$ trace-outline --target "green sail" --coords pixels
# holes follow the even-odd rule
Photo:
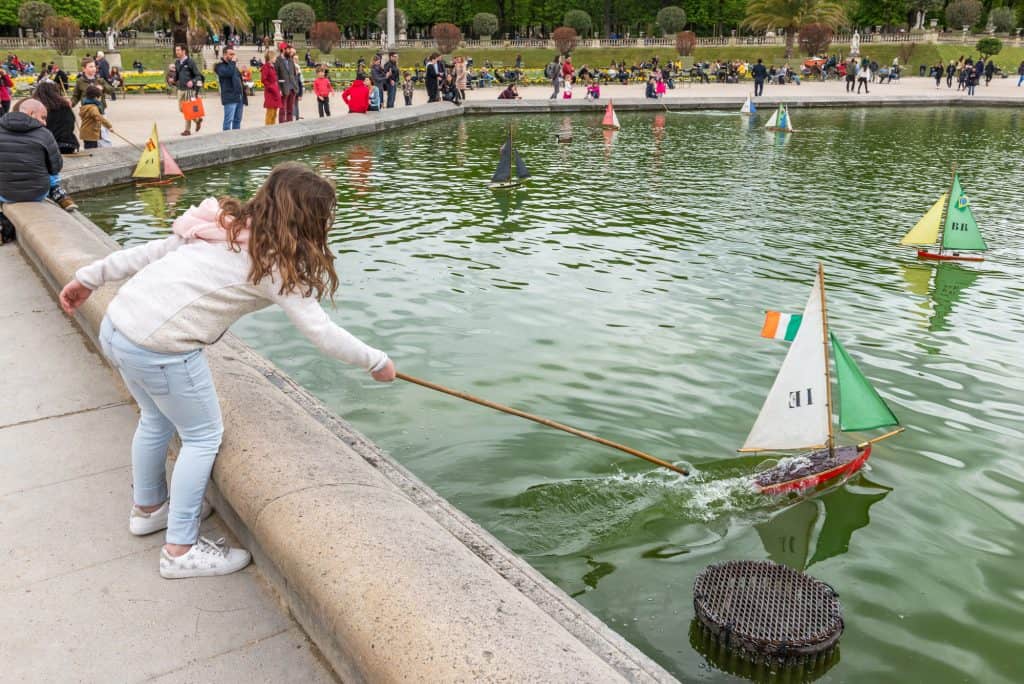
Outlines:
[[[942,248],[952,250],[986,250],[987,246],[980,232],[967,198],[960,183],[959,176],[955,174],[952,191],[949,197],[946,220],[944,226]]]
[[[830,333],[830,337],[834,354],[840,402],[839,411],[840,429],[844,431],[860,431],[898,424],[898,420],[891,410],[870,383],[863,375],[834,335]]]

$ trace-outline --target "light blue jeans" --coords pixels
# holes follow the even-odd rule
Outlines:
[[[105,316],[100,328],[100,341],[103,352],[120,373],[140,409],[140,418],[132,443],[132,470],[135,504],[146,507],[161,504],[169,498],[165,470],[168,445],[175,430],[179,434],[182,444],[173,472],[170,490],[170,506],[166,543],[185,545],[194,544],[198,539],[202,501],[223,434],[222,417],[210,370],[203,349],[181,354],[161,354],[138,346],[124,337]]]
[[[242,119],[245,105],[241,102],[224,104],[223,131],[232,130],[236,130],[240,129]]]

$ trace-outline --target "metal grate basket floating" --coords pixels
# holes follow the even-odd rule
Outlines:
[[[788,666],[819,663],[829,660],[843,630],[843,621],[838,594],[826,583],[773,561],[728,561],[708,566],[699,573],[694,583],[694,606],[697,619],[718,646],[752,661]]]

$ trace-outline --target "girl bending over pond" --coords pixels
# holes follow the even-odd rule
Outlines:
[[[131,448],[134,504],[128,521],[131,533],[144,536],[167,528],[159,563],[160,576],[171,578],[222,575],[242,569],[251,561],[249,552],[199,536],[200,521],[211,512],[204,495],[223,434],[221,412],[204,348],[216,342],[239,317],[275,303],[283,308],[294,325],[325,354],[368,371],[376,381],[391,382],[396,368],[384,352],[371,347],[332,322],[318,301],[325,296],[332,298],[339,284],[327,238],[334,217],[336,194],[332,184],[304,165],[289,162],[276,167],[250,201],[208,198],[174,221],[172,236],[114,253],[78,270],[60,294],[60,306],[70,315],[102,284],[128,278],[111,302],[100,327],[102,351],[121,374],[141,413]],[[176,430],[182,443],[168,491],[164,459],[170,438]]]

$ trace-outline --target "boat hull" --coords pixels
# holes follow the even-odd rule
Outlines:
[[[492,189],[506,189],[515,188],[523,184],[522,182],[517,180],[512,180],[508,181],[500,182],[497,183],[493,182],[489,183],[489,187]]]
[[[761,493],[773,495],[803,490],[825,484],[833,483],[850,476],[862,467],[871,454],[872,445],[836,447],[831,454],[826,448],[806,455],[806,461],[791,462],[787,467],[777,466],[760,473],[755,478],[754,486]]]
[[[927,250],[918,250],[917,255],[919,259],[942,261],[958,261],[979,262],[984,261],[984,256],[964,255],[956,252],[950,253],[941,253],[931,252]]]

